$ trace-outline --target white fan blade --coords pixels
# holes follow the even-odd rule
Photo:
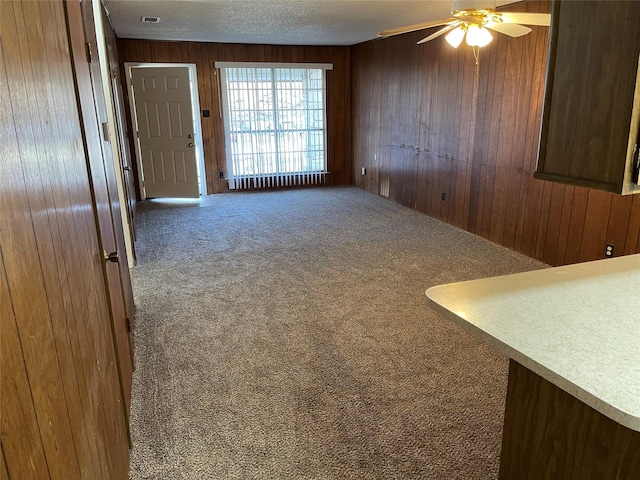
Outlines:
[[[418,44],[422,44],[432,40],[452,30],[462,23],[458,21],[451,24],[441,29],[429,36],[416,43]]]
[[[387,37],[400,34],[421,30],[438,26],[447,25],[459,21],[455,18],[450,18],[448,19],[438,20],[434,21],[426,22],[400,27],[379,32],[377,35],[380,37]]]
[[[487,28],[512,37],[519,37],[527,34],[532,31],[532,29],[518,24],[510,23],[495,23],[491,22],[484,26]]]
[[[551,19],[551,15],[546,13],[510,12],[500,12],[495,14],[501,17],[504,23],[513,23],[527,25],[550,26]]]

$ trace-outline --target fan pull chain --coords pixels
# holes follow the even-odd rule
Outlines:
[[[474,55],[475,61],[475,65],[478,69],[479,66],[479,64],[480,48],[477,46],[473,46],[472,49]]]

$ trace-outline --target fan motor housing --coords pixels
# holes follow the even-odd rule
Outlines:
[[[465,11],[495,11],[496,5],[496,1],[488,0],[453,0],[451,8],[452,14],[454,14]]]

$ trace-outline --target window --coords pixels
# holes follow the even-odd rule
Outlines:
[[[220,67],[228,176],[230,189],[258,188],[316,183],[323,183],[327,171],[326,148],[326,93],[325,70],[332,69],[332,65],[306,64],[268,64],[216,62],[216,67]]]

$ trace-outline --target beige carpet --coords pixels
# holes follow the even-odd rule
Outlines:
[[[134,269],[136,357],[131,423],[132,434],[131,479],[491,479],[497,477],[508,361],[429,309],[423,292],[432,285],[541,268],[545,265],[354,187],[271,192],[222,194],[203,199],[204,207],[158,208],[148,201],[138,215],[138,266]]]

